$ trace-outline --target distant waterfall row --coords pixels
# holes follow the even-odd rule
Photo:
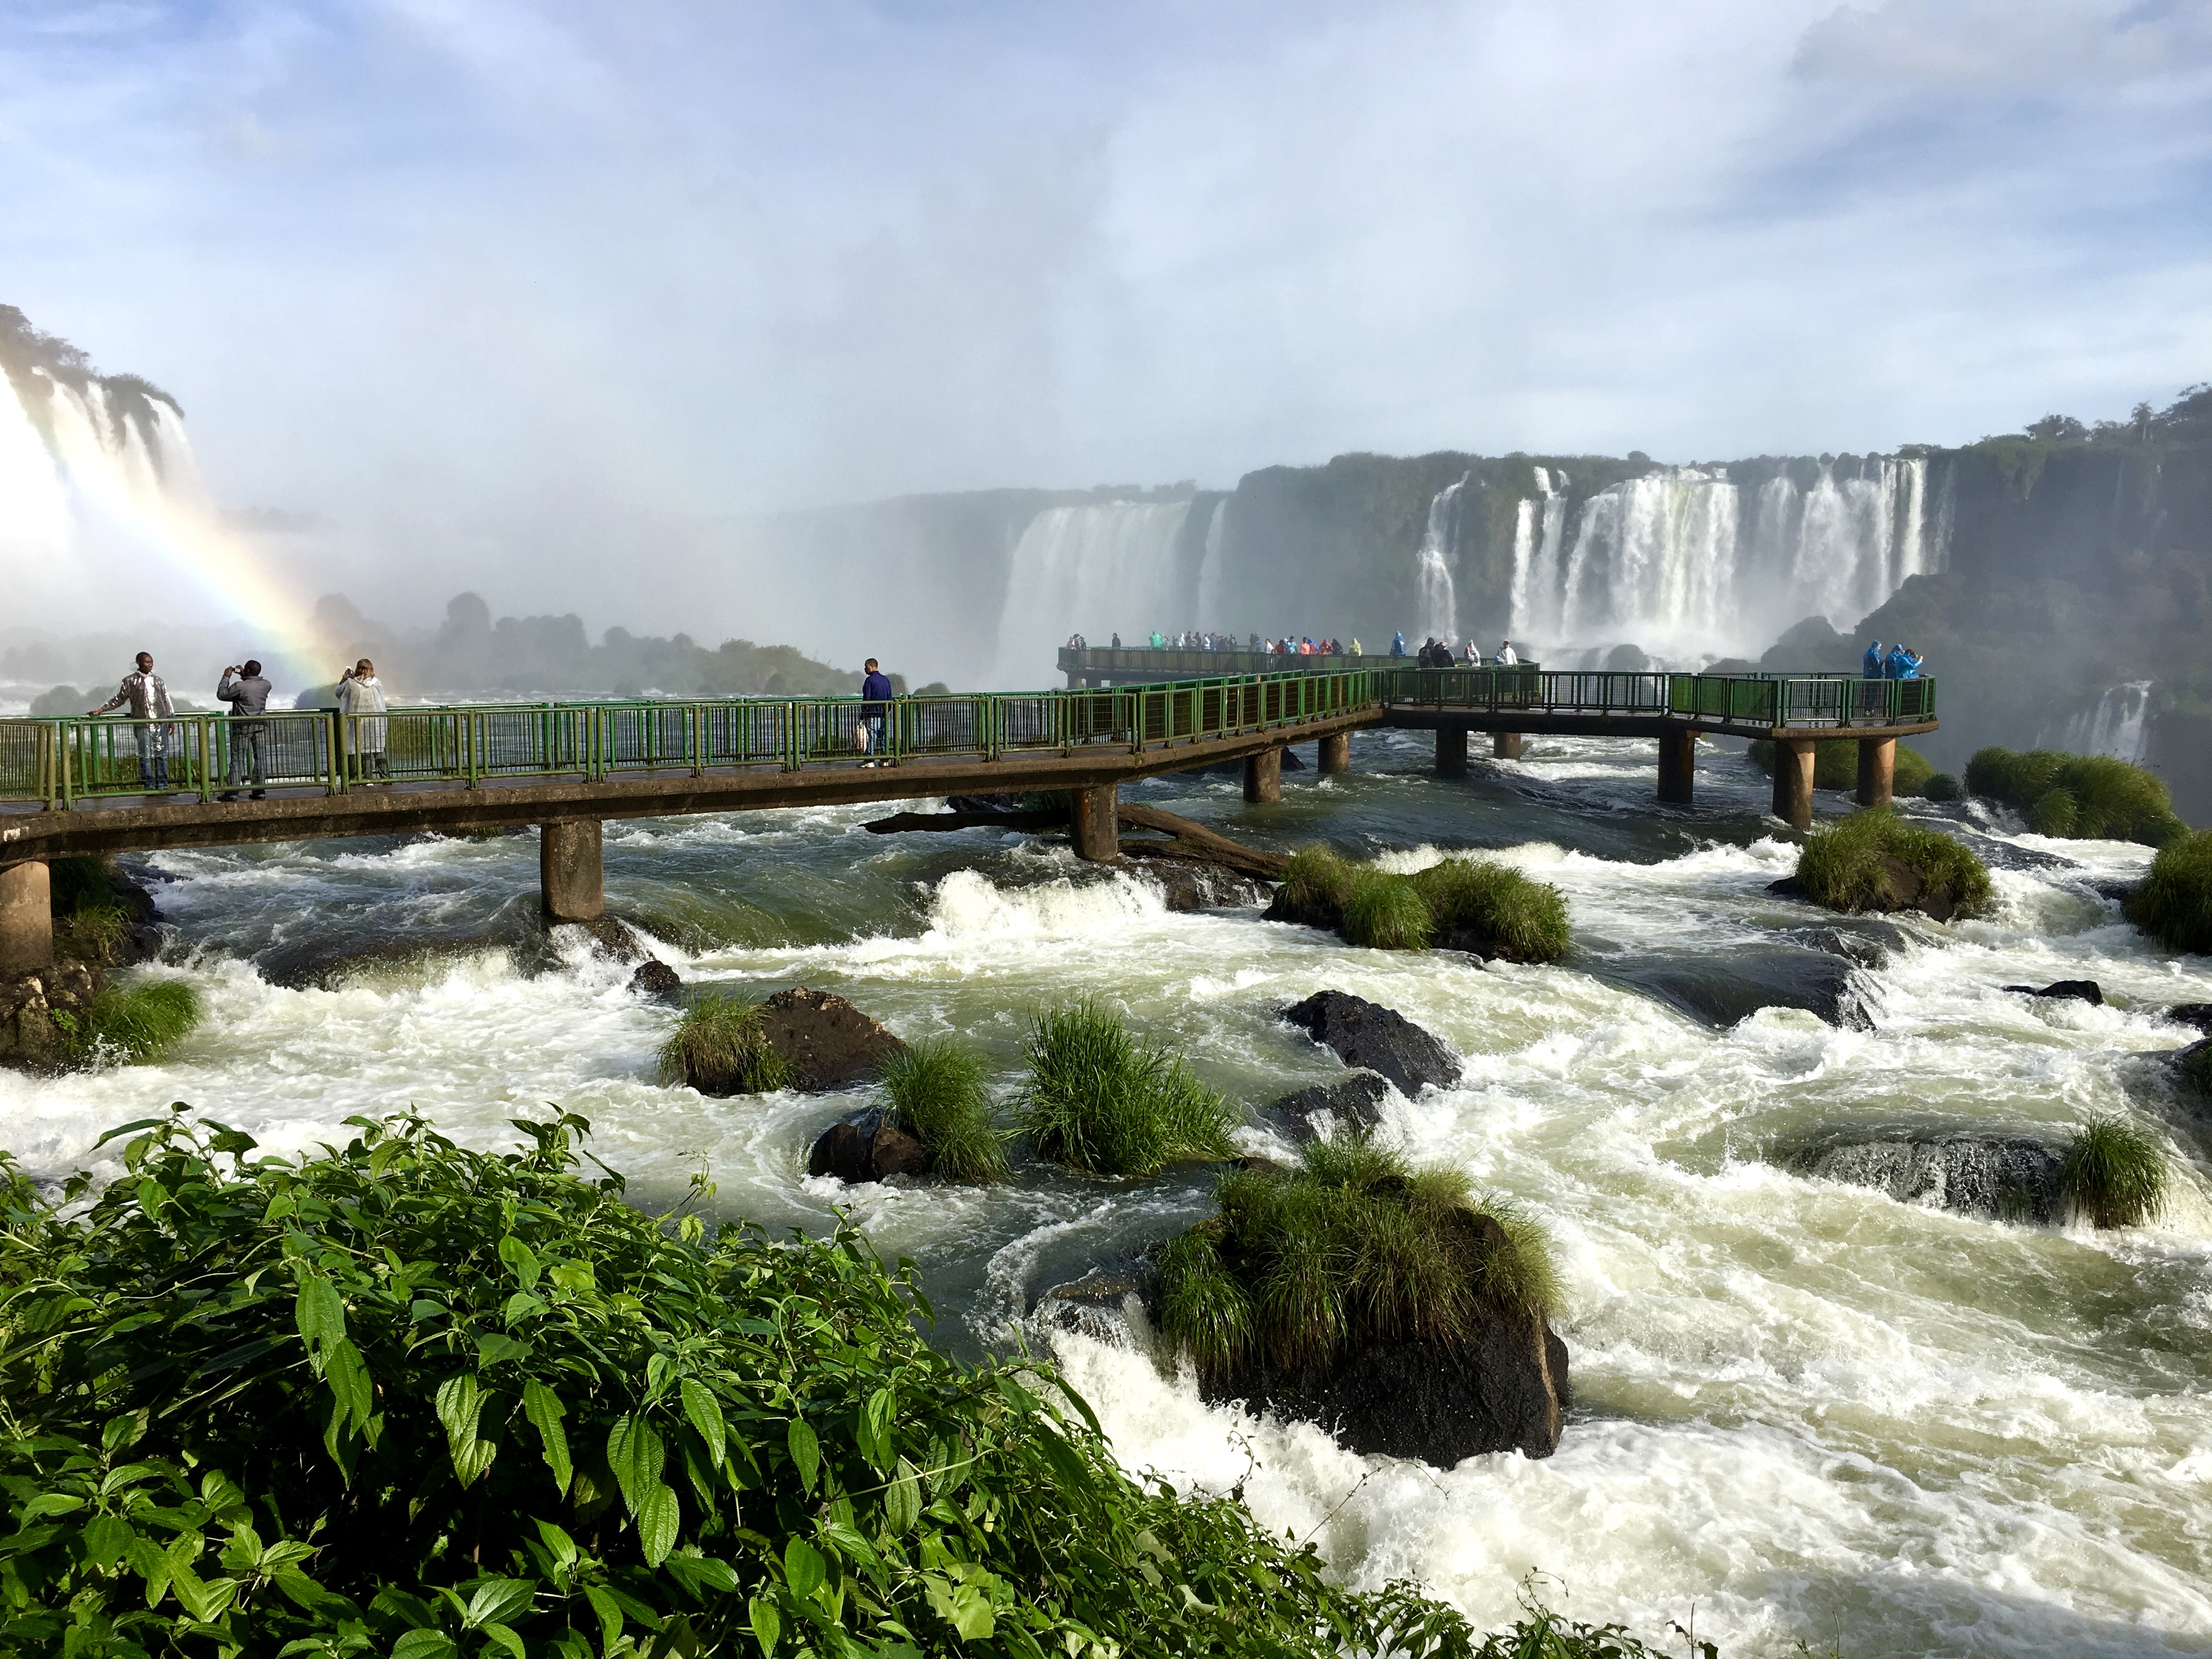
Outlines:
[[[1855,464],[1821,462],[1805,483],[1787,465],[1758,483],[1738,482],[1727,468],[1665,467],[1589,495],[1570,520],[1567,475],[1534,468],[1537,496],[1519,502],[1512,557],[1510,628],[1514,635],[1553,651],[1629,642],[1670,661],[1757,653],[1796,621],[1822,614],[1845,629],[1887,599],[1908,576],[1940,568],[1948,534],[1948,472],[1932,498],[1926,459],[1875,458]]]
[[[2039,736],[2039,745],[2056,748],[2069,753],[2106,756],[2133,763],[2143,759],[2153,681],[2142,679],[2107,688],[2095,704],[2069,717],[2053,738],[2048,727]]]

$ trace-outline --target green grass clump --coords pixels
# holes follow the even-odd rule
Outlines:
[[[1446,859],[1411,878],[1435,921],[1437,936],[1446,938],[1461,933],[1477,936],[1488,953],[1516,962],[1536,963],[1556,961],[1568,951],[1571,938],[1565,898],[1555,886],[1533,879],[1509,866],[1482,859]]]
[[[52,925],[53,952],[58,959],[98,966],[113,963],[131,926],[129,918],[119,907],[111,902],[84,906],[56,920]]]
[[[96,1192],[83,1176],[49,1196],[0,1154],[0,1648],[27,1655],[548,1656],[1198,1654],[1228,1659],[1319,1659],[1352,1652],[1442,1659],[1540,1650],[1560,1659],[1646,1654],[1632,1638],[1568,1626],[1534,1607],[1520,1631],[1486,1640],[1461,1614],[1403,1584],[1365,1593],[1334,1583],[1317,1553],[1282,1541],[1231,1499],[1191,1498],[1122,1469],[1080,1395],[1036,1355],[970,1364],[932,1351],[914,1270],[887,1271],[857,1229],[811,1239],[632,1207],[619,1174],[578,1175],[582,1118],[520,1121],[521,1152],[469,1152],[413,1117],[356,1124],[353,1139],[297,1163],[258,1154],[250,1135],[183,1116],[122,1129],[125,1175]]]
[[[1474,1196],[1464,1175],[1450,1170],[1414,1170],[1401,1155],[1360,1134],[1310,1142],[1294,1169],[1246,1169],[1224,1178],[1217,1189],[1222,1215],[1176,1238],[1162,1251],[1162,1324],[1166,1335],[1211,1379],[1225,1380],[1255,1362],[1282,1369],[1330,1364],[1346,1348],[1380,1340],[1422,1340],[1452,1348],[1471,1336],[1484,1306],[1540,1316],[1559,1305],[1559,1286],[1549,1243],[1540,1228],[1509,1206]]]
[[[1323,910],[1340,913],[1351,897],[1357,874],[1357,867],[1326,845],[1314,844],[1298,848],[1288,860],[1280,880],[1279,893],[1288,904],[1301,911]]]
[[[1997,800],[2023,813],[2036,833],[2063,838],[2131,840],[2160,847],[2188,830],[2174,813],[2165,781],[2139,766],[2105,756],[2075,756],[2051,750],[2015,751],[1991,746],[1978,751],[1969,761],[1965,785],[1970,793]]]
[[[690,1002],[658,1053],[659,1077],[663,1084],[689,1082],[703,1092],[758,1094],[789,1087],[795,1076],[789,1061],[767,1041],[761,1006],[736,994],[709,992]]]
[[[142,1063],[161,1057],[189,1035],[202,1017],[202,1004],[197,989],[186,981],[162,980],[128,986],[103,988],[81,1012],[58,1012],[53,1018],[62,1032],[64,1058],[73,1063],[89,1063],[111,1056],[130,1063]]]
[[[2154,1218],[2165,1209],[2171,1171],[2164,1147],[2155,1137],[2120,1120],[2108,1118],[2094,1121],[2078,1133],[2066,1156],[2062,1173],[2073,1206],[2100,1229],[2136,1226]]]
[[[1387,950],[1422,950],[1430,945],[1437,923],[1419,889],[1409,877],[1370,870],[1361,872],[1343,909],[1345,933],[1355,945]]]
[[[933,1149],[935,1171],[957,1182],[991,1185],[1008,1179],[1009,1171],[1004,1145],[990,1122],[986,1067],[981,1057],[951,1038],[924,1038],[886,1056],[878,1067],[897,1127],[921,1139]]]
[[[1920,795],[1928,800],[1942,803],[1960,800],[1966,793],[1959,777],[1947,772],[1932,772],[1921,787]]]
[[[1885,809],[1863,810],[1812,833],[1802,846],[1796,877],[1814,902],[1839,911],[1891,908],[1901,898],[1882,862],[1885,855],[1915,868],[1929,888],[1948,889],[1955,915],[1972,915],[1988,906],[1992,890],[1985,865],[1963,844],[1942,832],[1911,824]]]
[[[2127,919],[2172,950],[2212,954],[2212,830],[2204,830],[2168,841],[2159,851],[2146,878],[2128,898],[2124,908]]]
[[[1157,1046],[1139,1043],[1118,1018],[1086,998],[1071,1006],[1036,1016],[1024,1047],[1030,1073],[1018,1102],[1018,1124],[1038,1155],[1084,1173],[1126,1177],[1147,1176],[1173,1163],[1234,1157],[1229,1136],[1236,1120],[1225,1098],[1204,1085],[1182,1061]]]

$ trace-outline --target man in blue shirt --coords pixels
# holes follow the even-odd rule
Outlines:
[[[883,752],[884,718],[888,711],[888,701],[895,693],[890,679],[879,671],[878,659],[871,658],[865,662],[866,675],[860,692],[864,700],[862,712],[861,748],[873,757],[863,763],[866,767],[884,764],[880,757]]]

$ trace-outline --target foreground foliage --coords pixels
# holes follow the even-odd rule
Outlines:
[[[1469,1334],[1481,1302],[1540,1315],[1558,1305],[1559,1287],[1549,1244],[1540,1227],[1506,1203],[1474,1196],[1466,1176],[1454,1170],[1415,1170],[1399,1153],[1355,1134],[1308,1143],[1294,1169],[1247,1169],[1224,1177],[1217,1188],[1221,1216],[1183,1232],[1162,1252],[1161,1314],[1164,1333],[1208,1376],[1227,1376],[1254,1358],[1280,1368],[1329,1364],[1341,1351],[1377,1340],[1421,1340],[1451,1346]]]
[[[2072,755],[2053,750],[2013,751],[1998,746],[1978,750],[1969,760],[1965,781],[1967,793],[1998,800],[2023,813],[2036,833],[2059,838],[2132,840],[2158,848],[2189,832],[2174,812],[2165,781],[2144,769],[2109,757]]]
[[[1224,1159],[1235,1155],[1228,1137],[1237,1121],[1226,1100],[1199,1080],[1183,1062],[1158,1046],[1139,1043],[1115,1016],[1087,998],[1067,1008],[1042,1013],[1034,1022],[1024,1047],[1029,1072],[1018,1103],[1018,1123],[1038,1155],[1085,1173],[1121,1176],[1147,1176],[1176,1162]]]
[[[1189,1499],[1119,1472],[1086,1407],[1042,1365],[958,1364],[923,1345],[911,1270],[888,1275],[857,1233],[776,1246],[752,1228],[665,1224],[626,1206],[620,1178],[576,1176],[578,1118],[519,1124],[534,1144],[518,1155],[464,1152],[416,1119],[367,1123],[346,1146],[296,1165],[253,1157],[249,1136],[181,1118],[130,1127],[125,1174],[87,1206],[83,1177],[49,1202],[0,1155],[0,1480],[9,1516],[0,1545],[0,1609],[9,1651],[94,1656],[452,1656],[959,1655],[1504,1655],[1527,1632],[1565,1655],[1642,1650],[1610,1632],[1566,1630],[1548,1616],[1483,1645],[1457,1614],[1403,1586],[1359,1595],[1328,1585],[1315,1553],[1273,1540],[1232,1502]]]
[[[63,1037],[63,1057],[70,1064],[94,1064],[107,1059],[137,1064],[161,1058],[195,1029],[202,1016],[202,1003],[197,989],[185,980],[157,980],[124,987],[103,986],[81,1011],[56,1012],[52,1018]]]
[[[2136,1226],[2156,1218],[2165,1210],[2172,1176],[2165,1147],[2156,1137],[2119,1119],[2104,1118],[2091,1121],[2077,1133],[2063,1160],[2063,1182],[2073,1206],[2099,1229]]]
[[[2159,850],[2147,878],[2126,900],[2125,913],[2130,921],[2172,950],[2212,954],[2212,830],[2171,840]]]
[[[1811,833],[1803,844],[1796,876],[1814,902],[1839,911],[1895,908],[1899,900],[1898,865],[1905,866],[1929,888],[1949,894],[1954,915],[1971,916],[1987,908],[1992,890],[1986,866],[1970,849],[1949,835],[1911,823],[1885,809],[1861,810]]]
[[[1005,1181],[1010,1175],[1004,1145],[990,1124],[987,1067],[981,1057],[951,1037],[922,1038],[887,1055],[878,1066],[896,1126],[931,1146],[935,1172],[955,1181],[988,1185]]]
[[[708,1092],[767,1093],[791,1086],[794,1075],[789,1061],[768,1041],[761,1005],[737,994],[708,991],[690,1002],[658,1054],[659,1071],[662,1083],[690,1082]]]

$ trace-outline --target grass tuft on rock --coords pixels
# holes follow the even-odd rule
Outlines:
[[[1414,951],[1427,949],[1435,932],[1436,921],[1419,889],[1410,877],[1370,870],[1360,873],[1343,908],[1343,931],[1352,944],[1368,948]]]
[[[1279,892],[1289,904],[1302,911],[1317,910],[1340,911],[1351,896],[1357,873],[1357,866],[1326,845],[1314,844],[1298,848],[1288,860],[1279,884]]]
[[[768,1041],[761,1005],[734,993],[707,992],[690,1002],[658,1053],[659,1077],[664,1085],[687,1082],[706,1092],[759,1094],[790,1087],[795,1075],[789,1061]]]
[[[1962,799],[1966,793],[1964,787],[1957,776],[1948,772],[1934,772],[1928,777],[1920,792],[1922,796],[1931,802],[1948,803]]]
[[[1916,874],[1926,889],[1948,895],[1948,915],[1969,917],[1987,908],[1992,895],[1987,868],[1970,849],[1948,834],[1911,823],[1886,810],[1868,808],[1814,831],[1803,844],[1796,876],[1813,902],[1841,912],[1909,908],[1898,865]]]
[[[1533,879],[1510,866],[1483,860],[1455,858],[1444,860],[1411,878],[1435,919],[1437,941],[1449,945],[1456,935],[1472,935],[1485,942],[1486,952],[1511,961],[1534,963],[1555,961],[1567,951],[1572,940],[1565,899],[1556,886]]]
[[[114,963],[131,922],[121,907],[111,902],[88,904],[55,920],[52,924],[52,949],[57,958],[97,967]]]
[[[2204,830],[2169,841],[2158,853],[2145,879],[2127,899],[2124,908],[2128,920],[2172,950],[2212,954],[2212,830]]]
[[[2189,832],[2173,811],[2165,781],[2141,767],[2110,757],[2075,755],[2046,750],[2016,752],[1999,747],[1985,747],[1969,759],[1965,784],[1969,793],[1997,800],[2021,812],[2036,833],[2059,838],[2131,840],[2160,847]]]
[[[933,1150],[935,1171],[952,1181],[981,1185],[1005,1182],[1010,1174],[1003,1142],[990,1123],[988,1071],[981,1057],[951,1037],[921,1038],[886,1056],[878,1067],[896,1127],[924,1140]]]
[[[140,1064],[161,1058],[190,1034],[202,1018],[203,1007],[197,988],[182,980],[161,980],[101,988],[79,1013],[56,1013],[55,1021],[63,1032],[64,1060],[74,1064],[92,1064],[109,1058]]]
[[[1565,902],[1556,888],[1487,860],[1451,857],[1408,877],[1346,860],[1326,847],[1304,848],[1290,860],[1269,917],[1338,930],[1353,944],[1377,949],[1421,950],[1434,945],[1519,962],[1551,962],[1565,954],[1571,942]]]
[[[1453,1348],[1472,1334],[1484,1304],[1534,1316],[1557,1308],[1560,1289],[1549,1243],[1540,1226],[1508,1204],[1477,1196],[1457,1170],[1415,1170],[1400,1153],[1360,1134],[1310,1142],[1295,1167],[1240,1170],[1218,1185],[1221,1215],[1181,1235],[1162,1249],[1161,1318],[1164,1334],[1210,1378],[1227,1378],[1254,1362],[1286,1370],[1331,1364],[1345,1348],[1378,1341],[1419,1340]]]
[[[2077,1133],[2062,1166],[2065,1186],[2073,1206],[2099,1229],[2132,1227],[2154,1219],[2165,1209],[2172,1174],[2165,1148],[2155,1136],[2118,1118],[2095,1120]]]
[[[1039,1156],[1085,1173],[1121,1177],[1145,1177],[1177,1162],[1225,1159],[1235,1155],[1229,1137],[1236,1121],[1227,1100],[1204,1085],[1182,1060],[1158,1046],[1138,1042],[1118,1018],[1088,998],[1036,1017],[1024,1046],[1029,1073],[1018,1102],[1018,1125]]]

